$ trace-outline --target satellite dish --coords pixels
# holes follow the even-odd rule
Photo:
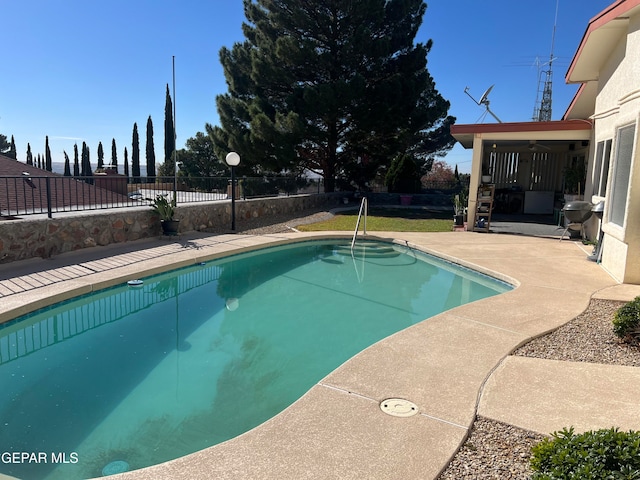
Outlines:
[[[488,96],[492,89],[493,89],[494,85],[492,85],[484,92],[479,101],[472,97],[468,91],[470,87],[465,87],[464,92],[478,105],[485,105],[486,111],[481,118],[482,120],[486,115],[487,113],[491,114],[499,124],[503,122],[490,110],[489,105],[489,101]]]
[[[489,104],[488,97],[489,94],[495,85],[491,85],[484,93],[481,97],[479,101],[477,102],[479,105],[484,104],[488,105]]]

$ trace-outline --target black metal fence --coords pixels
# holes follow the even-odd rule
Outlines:
[[[149,206],[152,199],[159,195],[167,195],[172,198],[175,188],[177,204],[218,201],[225,201],[231,198],[231,177],[139,177],[97,173],[89,177],[66,177],[57,175],[37,176],[0,176],[0,216],[8,217],[38,214],[46,214],[51,218],[54,213],[142,206]],[[320,193],[324,190],[322,180],[287,176],[266,176],[262,177],[236,177],[236,199],[283,196],[300,193]],[[466,182],[433,182],[423,185],[422,193],[455,194],[469,187]],[[375,193],[386,193],[386,187],[382,185],[370,189]]]
[[[159,195],[173,195],[175,189],[177,204],[226,200],[231,197],[230,178],[226,177],[173,177],[127,177],[119,175],[97,174],[88,177],[40,176],[0,176],[0,216],[19,216],[37,214],[47,214],[51,219],[52,213],[141,206],[149,206],[150,200]],[[300,193],[320,193],[322,189],[321,180],[283,176],[273,177],[236,177],[236,198],[270,197]]]
[[[425,194],[437,192],[457,192],[461,190],[468,189],[469,185],[469,177],[465,177],[465,178],[440,181],[428,180],[422,182],[420,192]],[[380,183],[374,183],[370,185],[369,190],[373,193],[387,193],[388,189],[387,185]]]

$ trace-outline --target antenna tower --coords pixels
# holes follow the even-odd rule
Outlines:
[[[555,59],[553,51],[554,51],[555,36],[557,23],[558,10],[559,0],[557,0],[554,24],[552,36],[551,48],[551,52],[549,60],[546,65],[549,67],[545,70],[539,72],[538,86],[536,102],[534,110],[533,121],[551,121],[552,111],[552,79],[553,77],[552,66]]]

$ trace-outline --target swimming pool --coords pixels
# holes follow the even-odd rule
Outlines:
[[[276,247],[229,257],[146,279],[142,288],[120,286],[45,309],[0,328],[0,446],[11,452],[42,452],[66,455],[67,463],[0,463],[0,472],[24,478],[84,478],[101,475],[105,467],[127,465],[131,470],[158,463],[222,442],[251,429],[284,409],[345,360],[384,337],[452,307],[506,291],[510,286],[402,246],[376,243],[359,245],[352,256],[348,243],[317,241]]]

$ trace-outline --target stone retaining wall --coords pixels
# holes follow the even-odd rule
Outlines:
[[[0,221],[0,263],[4,263],[31,258],[47,258],[63,253],[89,247],[102,246],[153,237],[162,234],[159,219],[150,208],[135,207],[118,209],[56,214],[53,219],[31,217],[27,216],[20,219]],[[342,201],[343,194],[319,194],[259,199],[241,200],[236,201],[236,222],[241,225],[242,220],[280,214],[289,214],[317,207],[338,205]],[[176,219],[180,219],[180,232],[202,231],[227,225],[230,230],[231,218],[231,202],[226,202],[179,205],[176,209]]]

